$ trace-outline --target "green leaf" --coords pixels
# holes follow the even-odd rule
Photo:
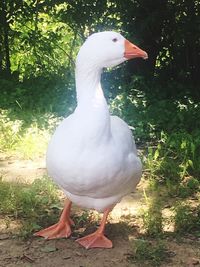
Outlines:
[[[59,249],[55,248],[57,247],[51,246],[44,246],[46,247],[42,247],[41,250],[41,251],[47,253],[54,252]]]

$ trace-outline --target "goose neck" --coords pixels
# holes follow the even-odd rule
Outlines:
[[[77,99],[78,105],[82,102],[89,101],[94,101],[94,99],[98,98],[99,100],[104,98],[103,92],[101,86],[101,76],[102,70],[97,68],[91,68],[93,69],[87,68],[83,68],[83,65],[82,68],[78,67],[76,69],[76,83]]]
[[[95,144],[99,142],[99,140],[107,142],[110,137],[110,118],[108,106],[101,87],[101,81],[100,83],[102,69],[93,68],[86,68],[84,69],[82,65],[81,68],[76,68],[76,80],[77,102],[77,107],[75,112],[82,123],[84,122],[84,128],[87,134],[90,139],[90,141],[93,140]]]

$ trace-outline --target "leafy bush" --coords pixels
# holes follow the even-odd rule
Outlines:
[[[143,161],[145,165],[146,172],[146,176],[151,179],[153,179],[159,183],[167,185],[170,194],[171,193],[172,187],[176,185],[176,190],[173,191],[173,194],[183,196],[185,191],[187,190],[187,196],[191,195],[198,191],[199,185],[198,177],[200,177],[200,157],[199,152],[200,144],[200,140],[198,136],[197,137],[185,132],[181,133],[176,133],[176,132],[169,135],[163,135],[159,142],[156,146],[150,146],[147,151],[147,154],[143,157]]]
[[[61,116],[68,114],[72,112],[76,102],[75,97],[74,83],[74,79],[67,80],[67,78],[63,78],[55,75],[48,79],[44,77],[31,78],[22,82],[0,80],[0,84],[1,92],[3,96],[0,101],[0,107],[6,110],[10,109],[10,116],[16,117],[17,114],[18,120],[22,115],[22,119],[30,120],[34,116],[30,116],[31,114],[38,113],[42,114],[47,113],[52,113]],[[28,116],[25,115],[28,110]]]

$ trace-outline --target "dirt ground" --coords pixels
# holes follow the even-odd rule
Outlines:
[[[47,267],[58,267],[62,266],[71,267],[123,267],[152,266],[150,265],[142,265],[138,263],[128,261],[130,255],[134,250],[134,239],[138,238],[140,230],[140,225],[138,221],[133,219],[134,217],[145,204],[143,197],[143,187],[141,184],[136,193],[125,197],[115,208],[112,212],[110,218],[110,223],[108,223],[106,230],[106,234],[113,242],[114,247],[111,249],[93,249],[87,250],[81,247],[75,240],[75,235],[68,239],[50,240],[46,240],[37,237],[33,237],[25,241],[18,238],[15,234],[15,228],[18,222],[13,222],[7,227],[4,218],[0,218],[0,266],[5,267],[11,267],[15,266],[26,267],[36,266]],[[161,265],[163,267],[185,267],[200,266],[200,239],[193,236],[189,236],[186,238],[182,238],[179,242],[171,237],[169,237],[165,240],[169,252],[169,260]],[[30,181],[46,173],[44,162],[40,160],[36,161],[27,160],[1,159],[0,164],[0,175],[6,180],[26,180],[28,176]],[[133,222],[128,228],[127,221],[130,215]],[[78,209],[75,207],[73,212],[78,212]],[[122,218],[126,218],[125,222]]]
[[[4,267],[6,266],[10,267],[15,266],[27,267],[31,266],[50,267],[58,266],[81,267],[109,267],[113,266],[120,267],[129,267],[142,266],[135,263],[131,263],[126,259],[131,251],[130,242],[127,237],[119,236],[114,230],[112,238],[114,245],[114,249],[96,249],[86,250],[78,245],[73,239],[64,239],[49,241],[43,239],[37,238],[24,242],[16,239],[9,238],[4,240],[0,240],[0,266]],[[198,245],[188,240],[178,245],[175,241],[170,241],[168,244],[169,249],[174,253],[174,256],[170,258],[170,262],[162,264],[161,266],[186,267],[199,266],[199,261],[197,256],[200,256]]]

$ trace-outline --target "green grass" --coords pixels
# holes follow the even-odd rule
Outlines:
[[[162,206],[160,198],[157,194],[154,193],[154,196],[152,193],[151,196],[147,198],[147,197],[145,194],[146,204],[145,208],[141,210],[141,216],[143,223],[143,229],[144,229],[147,236],[156,237],[156,238],[162,235],[163,231],[163,225],[162,210]]]
[[[48,142],[53,131],[58,124],[61,118],[57,118],[51,114],[42,114],[36,113],[33,115],[29,110],[23,116],[22,114],[20,119],[16,119],[13,115],[9,110],[0,110],[0,152],[6,153],[8,155],[12,155],[19,158],[26,159],[32,159],[40,157],[45,155]]]
[[[133,253],[129,254],[128,260],[133,263],[136,262],[141,266],[155,266],[155,267],[159,266],[164,262],[169,262],[169,252],[166,247],[165,243],[161,240],[158,239],[154,242],[143,239],[137,239],[132,243],[132,247]]]
[[[175,229],[176,233],[180,235],[184,235],[189,233],[193,233],[196,237],[200,237],[200,204],[194,207],[190,205],[187,203],[177,202],[174,208],[175,215],[174,216]]]
[[[22,224],[22,227],[20,231],[20,236],[26,237],[30,235],[34,231],[51,223],[55,222],[59,212],[60,203],[58,190],[54,183],[47,177],[40,178],[42,179],[37,179],[31,184],[24,184],[17,182],[10,182],[0,181],[0,212],[5,218],[9,215],[10,218],[20,220]]]

